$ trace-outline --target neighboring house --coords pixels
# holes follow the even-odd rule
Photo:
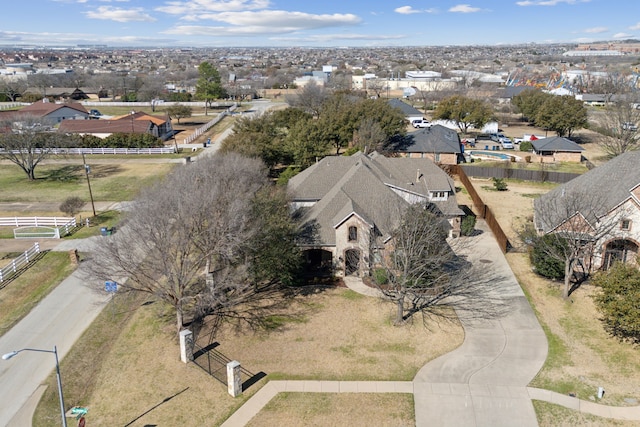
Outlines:
[[[86,122],[68,121],[66,120],[61,123],[58,130],[65,133],[74,133],[84,135],[93,135],[101,138],[105,138],[114,133],[129,133],[142,134],[147,133],[164,140],[168,139],[173,135],[173,131],[169,117],[160,117],[154,116],[141,112],[133,112],[130,114],[119,117],[110,119],[91,120]]]
[[[415,132],[410,133],[405,137],[406,141],[400,146],[395,149],[395,154],[405,157],[416,158],[427,158],[436,163],[445,164],[456,164],[461,161],[463,150],[460,139],[456,131],[441,125],[434,125],[428,128],[423,128]]]
[[[292,208],[301,216],[304,233],[300,243],[304,251],[308,269],[312,274],[367,275],[393,243],[391,235],[405,209],[411,204],[419,203],[434,209],[447,221],[450,237],[458,237],[460,233],[460,222],[463,214],[456,202],[454,181],[429,159],[389,158],[376,153],[367,156],[359,152],[351,156],[331,156],[325,158],[290,179],[288,187],[293,197]]]
[[[531,141],[534,153],[539,156],[541,162],[576,162],[578,163],[582,161],[582,152],[584,149],[576,143],[566,138],[560,137],[549,137]]]
[[[592,230],[600,224],[611,224],[610,229],[604,237],[594,243],[594,253],[588,263],[594,268],[608,269],[615,260],[636,264],[640,242],[640,167],[640,151],[633,151],[622,154],[602,165],[558,187],[534,201],[534,223],[539,233],[544,234],[562,230],[564,224],[577,218]],[[570,194],[588,194],[593,196],[593,210],[588,213],[576,212],[573,218],[564,218],[558,213],[540,212],[540,206],[548,205],[547,200],[558,200],[561,204],[563,199],[568,199]]]
[[[411,123],[415,120],[419,120],[424,119],[424,115],[421,111],[410,105],[396,98],[388,100],[389,105],[392,107],[400,110],[407,121]]]
[[[35,117],[42,118],[51,123],[59,123],[64,120],[89,120],[89,112],[79,103],[67,103],[61,104],[48,102],[46,99],[29,105],[19,110],[7,112],[2,114],[2,117],[18,116],[29,115]]]

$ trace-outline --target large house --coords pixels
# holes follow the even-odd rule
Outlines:
[[[59,132],[79,134],[82,135],[93,135],[101,138],[105,138],[112,134],[117,133],[150,134],[163,140],[170,138],[173,134],[173,129],[171,124],[171,120],[167,116],[161,117],[150,115],[143,112],[133,112],[126,115],[109,119],[90,120],[85,122],[71,121],[66,120],[62,122],[59,127]]]
[[[437,124],[408,134],[405,139],[407,141],[395,149],[395,154],[403,157],[416,158],[427,158],[436,163],[453,165],[460,162],[463,154],[461,142],[457,132],[442,125]]]
[[[301,217],[304,227],[304,236],[301,242],[309,270],[315,274],[358,275],[363,276],[368,274],[392,243],[391,235],[405,209],[410,205],[418,203],[432,208],[446,219],[450,237],[459,237],[462,212],[456,202],[454,183],[450,177],[429,159],[391,158],[375,153],[369,156],[357,152],[352,156],[333,156],[324,158],[291,179],[288,185],[293,198],[292,204],[294,209]]]
[[[585,263],[596,269],[608,269],[615,260],[632,263],[636,263],[640,241],[640,166],[640,151],[633,151],[622,154],[602,165],[558,187],[534,201],[534,222],[539,233],[543,234],[564,231],[567,224],[582,224],[581,229],[587,238],[589,234],[598,236],[597,241],[593,242],[593,251]],[[566,209],[562,207],[583,195],[586,200],[580,209],[580,203],[573,204]],[[547,206],[556,206],[555,212],[543,211]],[[606,226],[605,233],[596,232]]]
[[[73,120],[82,121],[90,119],[89,113],[81,103],[63,103],[61,104],[49,102],[48,100],[44,99],[45,100],[33,103],[16,111],[10,111],[2,113],[3,118],[30,116],[40,118],[51,123],[59,123],[65,120]]]

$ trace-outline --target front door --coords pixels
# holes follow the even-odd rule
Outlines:
[[[360,251],[357,249],[349,249],[345,251],[345,275],[351,275],[359,273],[360,255]]]

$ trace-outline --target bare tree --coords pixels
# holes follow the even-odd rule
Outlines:
[[[394,303],[396,307],[395,324],[401,324],[420,313],[425,323],[431,319],[452,320],[456,319],[469,320],[475,318],[490,318],[501,314],[501,306],[498,302],[497,291],[500,278],[489,274],[487,269],[483,269],[466,259],[463,239],[447,239],[447,220],[421,205],[415,204],[408,208],[401,216],[400,223],[391,234],[389,249],[381,256],[379,267],[374,273],[375,282],[386,299]]]
[[[87,268],[91,276],[104,279],[120,280],[127,278],[122,287],[128,290],[154,295],[175,309],[177,331],[183,327],[185,316],[202,319],[207,316],[251,317],[258,315],[257,307],[277,303],[276,293],[281,289],[279,280],[258,280],[251,273],[254,241],[265,225],[265,212],[258,215],[253,209],[256,192],[268,185],[268,177],[264,165],[258,160],[231,154],[210,157],[177,169],[162,182],[144,191],[127,216],[125,225],[121,231],[101,242]]]
[[[35,87],[39,89],[43,99],[47,96],[47,89],[53,86],[54,78],[49,74],[39,73],[28,75],[27,79],[29,87]]]
[[[362,120],[358,128],[355,133],[353,140],[353,146],[358,148],[366,154],[376,150],[380,152],[384,151],[385,145],[388,139],[386,134],[378,122],[369,117],[362,118]]]
[[[51,123],[47,123],[43,118],[31,115],[23,114],[8,118],[0,122],[0,158],[8,160],[21,168],[30,180],[35,180],[35,169],[42,161],[55,153],[54,149],[62,147],[64,143],[64,136],[53,131]]]
[[[0,78],[0,89],[1,93],[5,94],[13,103],[27,91],[28,85],[26,79],[20,78]]]
[[[324,102],[328,99],[329,95],[325,88],[317,84],[313,81],[309,81],[296,95],[291,95],[286,97],[286,101],[290,106],[299,108],[310,113],[315,117],[319,117]]]
[[[171,118],[175,118],[180,125],[180,119],[191,117],[193,112],[191,107],[189,106],[177,103],[166,108],[166,112]]]
[[[601,241],[615,229],[624,215],[624,209],[620,208],[615,212],[606,212],[606,196],[602,196],[593,191],[559,187],[534,201],[534,222],[521,225],[519,233],[522,241],[548,258],[555,260],[564,266],[564,276],[563,297],[566,298],[591,274],[594,267],[593,258]]]
[[[632,98],[622,95],[614,101],[607,103],[600,118],[600,128],[602,136],[599,143],[602,148],[610,157],[614,157],[628,151],[632,151],[640,148],[640,135],[637,130],[640,123],[640,110],[632,107]]]

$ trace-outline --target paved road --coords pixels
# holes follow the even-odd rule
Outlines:
[[[33,348],[51,350],[56,346],[61,360],[85,330],[98,315],[107,302],[109,298],[93,290],[101,288],[102,283],[86,283],[79,273],[75,272],[66,279],[14,327],[0,338],[0,354],[25,348]],[[0,360],[0,426],[9,426],[24,427],[31,418],[43,389],[39,386],[55,368],[54,354],[25,351],[7,361]],[[76,249],[89,253],[93,244],[98,244],[102,237],[98,236],[87,239],[56,241],[51,240],[41,241],[41,248],[62,251]],[[0,211],[23,212],[57,210],[57,204],[53,210],[50,205],[37,203],[0,203]],[[17,240],[1,239],[0,244],[0,251],[5,252],[23,251],[32,246],[34,240]],[[222,141],[231,131],[230,129],[222,135],[218,137],[212,146],[202,152],[206,155],[214,155]],[[97,210],[118,209],[126,209],[126,205],[105,202],[104,206],[96,204]],[[270,102],[260,102],[255,104],[255,112],[249,114],[261,114],[272,106]],[[145,159],[150,162],[167,161],[163,159]],[[140,158],[124,160],[140,162]],[[113,162],[113,159],[105,159],[104,162]],[[62,372],[62,380],[64,386],[64,372]]]
[[[14,350],[29,348],[52,350],[56,345],[61,360],[107,303],[107,297],[92,290],[101,285],[97,283],[86,283],[76,271],[58,286],[20,322],[0,338],[0,353],[4,354]],[[55,367],[55,359],[53,354],[26,351],[7,361],[0,360],[0,426],[25,426],[21,422],[11,421]],[[88,249],[85,242],[77,241],[83,245],[82,250]],[[70,249],[70,244],[66,241],[64,250]],[[64,386],[64,372],[62,372],[62,380]],[[28,408],[28,412],[32,413],[33,408]]]

